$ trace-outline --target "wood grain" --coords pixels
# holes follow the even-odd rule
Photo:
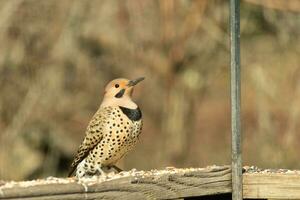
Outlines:
[[[122,200],[135,199],[158,199],[162,200],[169,199],[184,199],[188,198],[195,199],[231,199],[231,170],[229,166],[216,167],[208,167],[210,168],[188,170],[176,169],[171,173],[161,173],[159,172],[152,174],[129,176],[102,182],[95,180],[86,182],[82,181],[80,182],[73,179],[60,179],[65,183],[49,183],[45,180],[21,183],[18,182],[10,187],[4,184],[0,186],[0,199],[4,199],[47,200],[64,200],[69,199],[73,200],[86,199],[118,199]],[[243,197],[246,199],[300,199],[300,171],[283,170],[273,170],[257,171],[253,170],[243,174]]]
[[[30,199],[34,200],[41,199],[49,200],[68,199],[118,199],[122,200],[131,199],[176,199],[216,194],[231,193],[231,171],[230,167],[226,166],[224,167],[216,167],[187,172],[183,173],[167,174],[145,177],[140,176],[128,177],[97,183],[87,186],[87,192],[82,184],[76,182],[65,184],[52,184],[38,185],[26,187],[22,187],[2,188],[0,192],[0,199]]]
[[[247,173],[243,175],[243,190],[244,198],[261,199],[300,199],[300,174],[275,173],[261,173],[255,174],[251,173]]]

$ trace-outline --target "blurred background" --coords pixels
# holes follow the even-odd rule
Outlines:
[[[0,179],[22,180],[52,176],[66,176],[71,161],[84,135],[87,124],[97,109],[102,99],[104,85],[112,79],[120,77],[131,78],[145,76],[146,80],[135,89],[134,98],[143,111],[144,127],[138,146],[117,165],[126,170],[133,168],[140,170],[161,169],[167,166],[184,167],[203,167],[207,165],[231,164],[230,102],[229,79],[230,56],[229,29],[228,21],[229,9],[228,0],[132,0],[128,1],[108,0],[0,0]],[[242,106],[243,156],[244,165],[254,165],[265,168],[300,168],[299,156],[300,144],[300,0],[242,0],[241,5]]]

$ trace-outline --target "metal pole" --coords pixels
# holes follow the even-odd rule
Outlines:
[[[242,164],[241,129],[240,105],[241,93],[240,68],[240,0],[230,0],[230,21],[231,43],[231,121],[232,143],[232,200],[243,200],[242,193]]]

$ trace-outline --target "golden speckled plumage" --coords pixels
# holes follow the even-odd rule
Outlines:
[[[120,98],[120,103],[110,105],[100,106],[99,110],[97,111],[88,125],[85,137],[79,148],[77,153],[71,165],[69,176],[76,170],[76,176],[80,178],[88,175],[92,175],[102,171],[102,167],[111,167],[115,165],[115,163],[134,147],[138,140],[138,137],[142,129],[142,120],[140,111],[138,107],[134,108],[125,108],[126,110],[138,112],[138,118],[133,118],[125,112],[123,106],[126,106],[126,103],[122,103],[120,97],[117,98]],[[126,96],[123,97],[126,101]]]

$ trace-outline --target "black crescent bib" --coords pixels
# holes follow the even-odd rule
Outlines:
[[[136,109],[130,109],[125,107],[119,106],[119,107],[122,111],[129,119],[133,121],[137,121],[141,119],[142,118],[142,114],[138,106]]]

